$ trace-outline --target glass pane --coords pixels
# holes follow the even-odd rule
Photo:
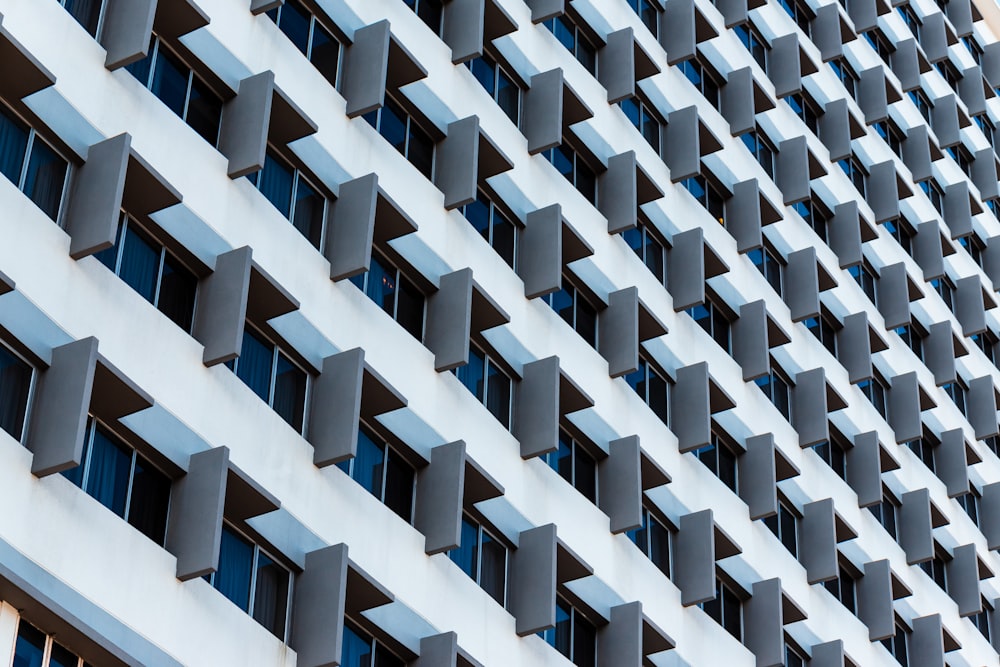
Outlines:
[[[0,172],[17,187],[20,183],[20,176],[27,146],[29,132],[28,128],[8,114],[6,110],[0,108]]]
[[[563,282],[563,287],[558,291],[548,295],[546,300],[555,312],[566,322],[572,327],[573,325],[573,302],[572,287]],[[569,290],[565,289],[569,286]]]
[[[372,659],[372,640],[366,636],[363,636],[350,625],[345,623],[343,632],[342,649],[340,663],[341,667],[371,667]]]
[[[739,640],[742,636],[741,627],[741,605],[740,601],[732,591],[725,587],[722,588],[723,610],[723,625],[732,636]]]
[[[56,643],[53,643],[49,660],[49,667],[78,667],[79,658],[66,648]]]
[[[573,641],[573,663],[579,667],[596,667],[596,627],[576,612],[574,616]]]
[[[86,492],[120,517],[124,517],[125,513],[132,457],[132,450],[120,443],[108,432],[98,425],[95,432],[89,455],[89,470],[87,474]]]
[[[550,150],[547,154],[550,161],[557,170],[572,182],[573,166],[573,154],[569,153],[560,145]]]
[[[263,553],[259,551],[257,563],[256,582],[253,609],[253,618],[280,639],[284,639],[285,631],[285,620],[287,615],[288,593],[290,576],[287,570],[273,561]]]
[[[464,216],[467,220],[480,234],[485,239],[489,242],[490,214],[490,204],[480,193],[476,200],[465,206],[464,211]]]
[[[461,525],[460,546],[448,552],[449,558],[474,580],[477,580],[478,571],[477,564],[477,551],[479,530],[478,526],[471,523],[463,517]]]
[[[556,607],[556,621],[555,628],[553,633],[546,632],[548,642],[558,651],[565,656],[570,657],[571,653],[572,623],[571,625],[571,608],[565,605],[562,601],[558,601]]]
[[[125,66],[126,71],[133,75],[143,87],[148,87],[150,74],[153,59],[155,36],[150,41],[150,45],[147,51],[147,56],[130,64]]]
[[[135,225],[129,224],[124,233],[122,253],[118,274],[124,282],[131,287],[150,303],[154,303],[155,293],[160,263],[161,250],[159,246]]]
[[[32,373],[31,367],[0,346],[0,427],[14,438],[20,441],[22,434]]]
[[[477,80],[489,94],[492,98],[496,92],[495,84],[496,80],[495,64],[487,61],[486,58],[480,57],[469,61],[468,65],[472,73]]]
[[[574,486],[579,491],[591,502],[597,502],[597,462],[578,445],[576,447],[574,462]]]
[[[455,372],[458,379],[478,400],[483,401],[484,395],[485,357],[475,349],[470,349],[469,354],[469,361],[466,365],[458,367]]]
[[[222,101],[217,97],[202,83],[195,78],[192,83],[188,105],[186,121],[194,130],[212,146],[217,146],[222,110]]]
[[[291,41],[303,54],[307,53],[309,38],[309,27],[311,16],[296,0],[286,0],[281,9],[279,27]]]
[[[96,36],[102,1],[103,0],[65,0],[64,5],[66,9],[81,26],[92,36]]]
[[[651,369],[648,384],[649,397],[648,404],[653,411],[660,419],[663,423],[668,425],[668,393],[667,382]]]
[[[319,248],[323,226],[323,222],[326,198],[317,191],[300,177],[296,189],[293,223],[295,227],[314,247]]]
[[[287,358],[279,352],[276,371],[273,401],[273,409],[298,432],[302,432],[307,379],[306,373],[295,365]]]
[[[563,44],[571,53],[575,53],[576,37],[576,32],[574,26],[562,17],[557,17],[546,24],[556,37],[559,42]]]
[[[359,431],[357,451],[353,464],[352,478],[377,498],[382,499],[383,466],[385,461],[385,446],[381,442],[377,442],[374,436],[362,427]]]
[[[489,363],[487,373],[487,382],[488,382],[486,407],[505,427],[509,428],[510,424],[511,389],[511,380],[492,363]]]
[[[400,456],[394,452],[390,452],[388,456],[385,487],[384,504],[397,514],[405,521],[409,523],[412,517],[413,494],[415,473],[412,467]]]
[[[622,100],[621,99],[620,106],[629,121],[638,129],[641,125],[641,112],[640,107],[635,98],[630,97]]]
[[[575,328],[582,338],[592,346],[596,346],[597,340],[597,314],[596,310],[578,296],[577,302],[576,323]]]
[[[273,347],[245,329],[243,339],[242,350],[237,362],[236,373],[239,378],[265,402],[269,401],[270,388],[273,359]]]
[[[311,61],[317,69],[332,86],[336,86],[337,75],[340,51],[340,44],[329,32],[317,23],[314,23],[314,31],[310,56]]]
[[[482,544],[480,585],[492,598],[502,605],[504,604],[505,592],[506,566],[507,549],[504,545],[493,538],[487,533],[483,531],[482,538]]]
[[[376,643],[375,646],[374,663],[374,667],[404,667],[403,661],[388,651],[383,645]]]
[[[400,280],[400,288],[397,298],[397,306],[396,321],[417,340],[422,340],[424,305],[425,300],[423,295],[413,283],[401,275]]]
[[[169,478],[151,466],[142,457],[137,457],[133,476],[131,497],[129,503],[129,513],[128,522],[156,543],[162,545],[164,541],[171,483]]]
[[[497,78],[497,89],[495,99],[500,107],[511,121],[516,125],[518,124],[519,98],[519,88],[513,80],[500,71]]]
[[[197,278],[168,255],[165,259],[161,279],[157,305],[159,310],[186,332],[190,332],[192,324],[197,282]]]
[[[259,188],[261,192],[286,218],[290,217],[290,208],[293,180],[293,170],[276,160],[268,153],[265,157],[264,167],[259,176]]]
[[[391,316],[393,315],[395,300],[394,296],[396,288],[395,275],[395,270],[385,266],[375,257],[371,258],[367,283],[365,291],[369,298]]]
[[[218,568],[214,575],[214,587],[218,590],[228,599],[245,611],[249,611],[249,598],[252,573],[254,548],[252,544],[233,532],[227,527],[223,527]]]
[[[12,667],[41,667],[43,658],[46,639],[46,635],[26,622],[22,621],[19,624]]]
[[[158,48],[150,89],[154,94],[179,116],[183,116],[190,70],[172,55],[164,49],[161,42]]]
[[[36,205],[52,219],[56,220],[58,215],[67,171],[67,162],[60,157],[47,145],[36,136],[32,148],[24,183],[23,191]]]
[[[648,527],[649,551],[649,556],[652,561],[666,576],[670,577],[669,538],[669,531],[665,526],[655,519],[650,518]]]
[[[94,257],[96,258],[110,270],[117,274],[116,270],[117,266],[120,242],[124,229],[124,223],[120,222],[117,228],[116,237],[113,245],[110,247],[95,253]]]
[[[380,134],[399,152],[405,155],[407,133],[406,128],[406,114],[392,99],[386,99],[385,104],[380,111],[379,125],[378,129]]]
[[[440,29],[441,23],[442,8],[440,0],[419,0],[417,10],[418,15],[421,19],[433,32],[438,33]]]
[[[573,475],[572,458],[573,446],[572,439],[560,430],[558,441],[558,448],[554,451],[546,453],[545,457],[547,464],[569,483],[573,484]]]
[[[432,176],[434,144],[430,137],[422,130],[414,124],[411,119],[410,126],[409,139],[406,156],[410,163],[414,165],[422,174],[428,178]]]

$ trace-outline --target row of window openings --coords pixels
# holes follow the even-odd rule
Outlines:
[[[12,667],[90,667],[89,663],[85,662],[70,650],[56,641],[53,636],[47,634],[21,618],[18,622],[13,657]]]

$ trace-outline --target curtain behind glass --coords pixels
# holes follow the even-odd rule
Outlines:
[[[22,433],[32,372],[31,368],[8,351],[0,347],[0,427],[14,438],[20,440]]]
[[[164,541],[170,490],[170,480],[141,457],[137,457],[133,474],[132,489],[130,497],[128,522],[156,543],[162,545]]]
[[[477,580],[478,571],[477,564],[477,553],[479,529],[463,517],[461,524],[460,541],[460,546],[448,552],[449,558],[474,580]]]
[[[60,157],[46,144],[38,139],[37,135],[33,143],[23,190],[35,204],[53,220],[57,219],[67,171],[67,162]]]
[[[280,639],[284,639],[288,596],[289,572],[262,553],[258,553],[258,558],[253,609],[253,617]]]
[[[412,516],[414,478],[415,474],[413,469],[397,454],[393,451],[388,451],[384,500],[385,505],[407,522],[411,522]]]
[[[242,350],[237,362],[237,376],[265,402],[269,401],[271,375],[273,360],[273,348],[245,329],[243,339]]]
[[[394,294],[396,289],[395,270],[389,270],[379,261],[372,256],[368,273],[368,279],[365,292],[368,296],[387,313],[392,317],[395,304]]]
[[[20,176],[27,146],[29,132],[28,128],[8,114],[4,109],[0,108],[0,172],[5,176],[16,186],[20,186]]]
[[[280,11],[280,20],[279,27],[292,42],[303,54],[307,54],[309,39],[310,15],[296,0],[286,0]]]
[[[157,50],[155,67],[149,89],[178,116],[183,116],[187,94],[188,83],[190,76],[190,70],[165,49],[161,44]]]
[[[404,667],[403,661],[391,653],[381,644],[376,643],[375,647],[374,662],[374,667]]]
[[[264,168],[259,172],[258,183],[261,192],[286,218],[290,218],[290,212],[293,178],[293,172],[281,163],[277,161],[268,153],[265,157]]]
[[[129,224],[124,234],[121,259],[118,274],[124,282],[131,287],[150,303],[154,303],[160,261],[161,251],[136,225]]]
[[[44,654],[44,649],[46,638],[45,634],[22,620],[19,625],[12,667],[41,667]]]
[[[343,631],[342,650],[340,663],[341,667],[372,667],[372,640],[362,636],[349,625],[345,624]]]
[[[219,564],[214,576],[214,587],[218,590],[228,599],[245,611],[249,611],[249,597],[253,563],[253,546],[224,526],[222,533],[220,549]]]
[[[455,368],[455,373],[461,383],[479,400],[483,401],[484,391],[485,359],[482,354],[473,349],[469,349],[469,361],[466,365]]]
[[[66,9],[81,26],[92,36],[96,36],[102,0],[65,0],[64,5]]]
[[[217,146],[222,110],[222,102],[215,94],[197,79],[193,77],[188,103],[186,122],[204,139],[213,146]]]
[[[85,491],[120,517],[124,518],[132,459],[132,451],[118,442],[102,428],[98,426],[95,431],[89,457],[90,461]]]
[[[157,303],[157,308],[187,333],[191,331],[195,298],[197,287],[197,278],[190,272],[168,256],[164,260]]]
[[[313,64],[332,86],[336,87],[336,82],[339,59],[339,52],[340,44],[334,37],[317,22],[314,23],[312,44],[310,54],[310,59]]]
[[[384,445],[379,444],[368,434],[364,428],[360,428],[358,437],[357,454],[353,463],[352,477],[377,498],[382,499],[382,489],[383,467],[385,459],[385,452]]]
[[[302,179],[299,178],[296,190],[293,223],[295,227],[314,247],[319,248],[320,244],[323,225],[325,198]]]
[[[275,386],[273,400],[273,409],[296,430],[301,432],[303,425],[304,410],[307,378],[306,373],[297,367],[288,359],[284,355],[279,353],[275,378]]]
[[[418,341],[422,340],[425,297],[411,282],[401,275],[399,283],[399,289],[397,297],[396,318],[397,322]]]
[[[510,424],[511,389],[511,380],[498,369],[492,362],[487,365],[487,382],[488,382],[486,407],[504,426],[509,428]]]
[[[507,549],[503,544],[497,541],[484,531],[482,534],[480,586],[499,603],[503,606],[505,595]]]
[[[596,628],[579,614],[574,611],[573,646],[573,662],[578,667],[596,667]]]

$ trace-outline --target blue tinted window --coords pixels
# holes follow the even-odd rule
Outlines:
[[[28,128],[12,117],[4,109],[0,108],[0,172],[10,180],[15,186],[19,186],[22,168],[27,148],[29,133]]]
[[[468,61],[468,65],[470,69],[475,77],[483,87],[491,96],[495,96],[496,88],[495,83],[496,79],[495,74],[495,66],[484,58],[480,57]]]
[[[63,4],[66,9],[81,26],[92,36],[96,36],[100,15],[102,0],[63,0]]]
[[[280,10],[279,27],[289,38],[292,42],[303,54],[307,53],[309,42],[310,15],[296,0],[286,0]]]
[[[290,218],[293,180],[293,171],[273,157],[269,152],[265,157],[265,164],[258,177],[260,191],[286,218]]]
[[[58,215],[68,164],[48,146],[38,140],[36,135],[36,139],[33,143],[23,188],[26,195],[44,212],[54,221]]]
[[[293,221],[296,228],[315,247],[319,247],[321,239],[325,207],[325,198],[299,176],[296,188],[295,201],[295,208]]]
[[[270,396],[270,384],[273,361],[273,347],[258,338],[246,329],[244,333],[241,353],[236,362],[236,373],[239,378],[264,401],[268,403]]]
[[[21,620],[18,626],[18,633],[15,645],[12,667],[41,667],[44,655],[46,640],[46,635],[36,628]]]
[[[364,637],[356,631],[349,625],[345,623],[343,631],[342,650],[340,663],[342,667],[372,667],[372,639]]]
[[[246,612],[250,610],[250,590],[253,573],[253,564],[254,546],[233,532],[227,527],[223,527],[218,567],[213,577],[213,584],[224,596]]]
[[[0,427],[18,441],[22,435],[32,374],[32,368],[4,348],[0,346]]]
[[[175,59],[172,55],[161,49],[157,54],[150,89],[154,94],[179,116],[183,117],[184,114],[188,83],[190,72],[184,65]]]
[[[386,453],[384,445],[376,441],[365,429],[360,428],[358,438],[357,453],[353,461],[352,472],[352,478],[381,501],[383,485],[383,471]]]
[[[484,399],[485,358],[481,353],[474,349],[470,349],[469,354],[469,361],[466,365],[458,367],[455,372],[458,378],[469,390],[480,401]]]
[[[114,439],[98,426],[94,431],[89,453],[86,492],[119,516],[124,516],[126,507],[133,452]]]
[[[120,267],[118,273],[122,280],[151,303],[153,303],[157,284],[161,251],[134,226],[130,226],[125,230]]]
[[[297,431],[301,432],[303,424],[307,376],[305,372],[292,363],[286,356],[280,353],[278,355],[274,386],[273,409]]]
[[[478,576],[478,544],[479,528],[463,517],[461,525],[460,546],[448,552],[450,559],[454,562],[468,575],[475,581]]]

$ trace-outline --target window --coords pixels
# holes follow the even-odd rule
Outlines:
[[[995,612],[983,597],[981,604],[983,610],[979,613],[968,617],[970,621],[987,641],[991,640],[990,627],[990,614]]]
[[[652,34],[654,37],[658,36],[658,29],[660,13],[660,9],[654,0],[627,0],[628,4],[640,18],[642,22]]]
[[[868,509],[876,519],[893,539],[897,539],[897,534],[896,523],[899,510],[899,505],[891,495],[884,489],[881,503],[869,506]]]
[[[413,499],[416,475],[412,466],[395,450],[365,425],[359,424],[357,452],[354,458],[343,461],[336,465],[395,513],[408,523],[412,521]]]
[[[512,396],[513,388],[511,379],[496,363],[492,358],[475,347],[470,345],[469,356],[469,363],[453,370],[459,380],[487,409],[504,427],[509,429],[511,425]]]
[[[579,289],[574,286],[564,275],[562,281],[560,290],[543,296],[543,300],[591,346],[596,347],[597,343],[597,325],[598,321],[596,309],[588,302]]]
[[[902,340],[914,353],[917,357],[923,360],[923,340],[926,335],[914,324],[899,326],[895,330]]]
[[[658,155],[660,153],[661,127],[661,122],[652,112],[649,105],[637,97],[629,97],[620,101],[620,106],[628,119],[639,131],[642,136]]]
[[[989,143],[995,147],[995,139],[996,127],[986,114],[979,115],[973,116],[973,119],[982,132]]]
[[[761,166],[765,173],[773,180],[775,177],[775,166],[774,149],[766,138],[758,130],[752,130],[741,135],[740,138],[751,154]]]
[[[777,513],[763,519],[763,522],[793,557],[797,557],[797,527],[798,517],[783,498],[779,500]]]
[[[801,652],[786,641],[785,648],[784,667],[805,667],[807,660]]]
[[[961,237],[957,239],[961,246],[969,255],[978,266],[983,267],[983,254],[985,246],[974,233],[969,235]]]
[[[830,440],[822,442],[812,446],[811,449],[842,479],[847,480],[847,461],[846,450],[842,442],[836,438],[831,438]]]
[[[475,201],[462,207],[462,212],[466,219],[480,234],[512,269],[515,265],[515,258],[517,234],[517,227],[508,215],[501,210],[487,194],[480,189],[477,193],[477,197]]]
[[[556,602],[556,622],[555,627],[538,633],[544,640],[578,667],[597,667],[596,653],[597,629],[582,613],[566,601],[563,597],[559,596]]]
[[[568,15],[561,15],[545,21],[544,25],[554,34],[556,38],[584,67],[587,71],[596,76],[597,70],[597,50],[593,43],[587,36]]]
[[[302,172],[289,164],[269,149],[266,154],[263,169],[246,176],[252,182],[280,213],[290,220],[293,226],[316,248],[321,248],[327,203],[327,198],[314,186],[309,183]]]
[[[761,248],[755,249],[748,252],[747,256],[765,278],[774,291],[781,296],[782,292],[782,264],[775,253],[766,245]]]
[[[12,667],[90,667],[68,649],[55,641],[53,635],[48,635],[21,618],[18,623]]]
[[[149,234],[132,218],[123,212],[114,245],[98,253],[95,257],[134,290],[186,332],[191,332],[198,278]]]
[[[805,35],[810,35],[810,24],[815,15],[803,0],[779,0],[780,5],[796,23]]]
[[[574,438],[560,428],[558,449],[543,455],[547,464],[589,500],[596,505],[598,492],[597,483],[597,460]]]
[[[669,426],[669,395],[668,383],[664,375],[655,368],[640,354],[638,367],[636,371],[625,376],[626,381],[643,401],[647,404],[665,425]]]
[[[814,102],[803,92],[783,98],[785,102],[792,110],[795,114],[801,118],[809,130],[815,135],[819,136],[819,118],[822,114]]]
[[[720,109],[720,84],[717,77],[696,57],[680,62],[678,66],[687,79],[698,89],[709,103],[716,109]]]
[[[912,256],[913,254],[915,232],[910,228],[908,224],[901,219],[889,220],[884,223],[885,228],[907,254]]]
[[[956,502],[967,514],[974,524],[979,525],[979,494],[974,490],[954,498]]]
[[[908,92],[911,100],[926,122],[930,123],[930,110],[932,106],[926,94],[922,89],[916,89]]]
[[[974,159],[968,150],[962,145],[956,145],[945,149],[947,152],[967,177],[972,178],[972,164]]]
[[[502,606],[505,606],[506,578],[508,555],[508,547],[491,533],[479,522],[466,513],[463,515],[461,529],[461,546],[448,552],[451,560],[455,563],[496,601]]]
[[[934,557],[932,559],[919,563],[919,568],[932,579],[938,587],[947,592],[947,586],[946,563],[936,548]]]
[[[997,365],[996,346],[998,341],[996,336],[990,331],[986,331],[979,334],[974,334],[970,337],[975,344],[983,353],[988,360],[996,366]]]
[[[897,6],[896,8],[903,21],[907,26],[913,36],[919,40],[920,36],[921,23],[912,7],[908,3]]]
[[[703,603],[699,605],[709,616],[727,630],[736,639],[742,641],[742,600],[730,586],[717,578],[716,583],[716,597],[712,600]]]
[[[889,120],[875,122],[873,126],[877,133],[886,143],[895,154],[902,159],[903,153],[903,143],[906,137],[894,122]]]
[[[872,269],[866,264],[863,263],[858,265],[853,266],[848,269],[849,274],[855,279],[872,304],[876,304],[876,291],[877,277]]]
[[[789,382],[772,366],[770,373],[754,380],[755,384],[759,387],[764,394],[787,420],[790,418],[789,388]]]
[[[958,91],[959,82],[962,77],[955,67],[949,60],[936,62],[935,66],[948,85],[955,91]]]
[[[230,524],[223,524],[218,569],[205,577],[212,586],[281,640],[285,640],[290,608],[291,584],[292,576],[289,570],[257,545],[239,533]]]
[[[853,154],[851,157],[840,161],[838,163],[843,171],[848,177],[856,189],[863,197],[866,196],[866,189],[867,173],[865,169]]]
[[[731,323],[729,315],[709,298],[704,303],[693,307],[686,311],[701,327],[707,333],[729,354],[731,347]]]
[[[693,454],[734,493],[738,493],[738,472],[736,447],[730,443],[713,429],[711,433],[710,444],[695,450]]]
[[[40,208],[51,220],[58,221],[69,168],[68,162],[64,159],[30,127],[0,103],[0,172]]]
[[[344,667],[404,667],[405,662],[388,650],[386,646],[345,618],[340,664]]]
[[[697,175],[681,182],[684,187],[720,224],[724,224],[725,218],[725,198],[719,189],[712,181],[701,175]]]
[[[949,395],[956,406],[965,416],[966,412],[966,387],[959,381],[944,384],[940,387]]]
[[[640,528],[626,532],[629,538],[653,563],[665,576],[670,577],[670,531],[665,522],[662,521],[645,506],[642,509],[642,524]]]
[[[830,61],[829,64],[835,75],[841,82],[847,92],[852,98],[856,98],[859,79],[853,69],[844,57],[839,57]]]
[[[836,356],[837,352],[836,339],[836,329],[825,312],[818,317],[814,317],[808,318],[802,322],[808,330],[813,334],[832,355]]]
[[[336,87],[341,53],[341,43],[335,35],[320,23],[319,19],[315,16],[298,0],[284,0],[282,5],[266,13],[276,23],[279,28],[306,57],[332,86]]]
[[[930,281],[932,286],[941,297],[945,304],[949,309],[954,310],[954,292],[955,288],[950,278],[945,276]]]
[[[937,183],[932,179],[922,181],[918,184],[927,196],[938,213],[943,215],[943,199],[944,195],[943,191]]]
[[[884,384],[877,375],[871,379],[861,381],[856,385],[869,400],[883,418],[887,418],[887,390]]]
[[[422,129],[409,113],[397,102],[387,95],[383,106],[362,116],[367,122],[428,179],[432,177],[434,146],[434,141],[428,133]]]
[[[425,297],[416,285],[382,255],[373,251],[368,272],[349,278],[352,282],[417,340],[422,340],[423,330]]]
[[[890,65],[890,58],[895,49],[883,33],[878,29],[874,29],[863,33],[866,40],[876,53],[883,61],[886,65]]]
[[[585,162],[580,154],[570,145],[564,143],[553,148],[546,150],[543,154],[548,161],[591,203],[596,203],[597,184],[595,171]]]
[[[443,5],[442,0],[403,0],[404,3],[413,10],[424,23],[436,34],[440,33],[442,23]]]
[[[485,53],[483,56],[466,61],[466,65],[471,71],[473,75],[513,123],[517,127],[519,119],[521,87],[515,80],[495,59]]]
[[[981,64],[982,58],[985,50],[976,41],[972,35],[967,35],[960,38],[973,58],[974,62],[978,65]]]
[[[754,26],[750,22],[738,25],[733,28],[733,29],[738,38],[750,53],[754,59],[765,72],[767,71],[767,54],[769,49],[768,45]]]
[[[843,604],[845,608],[854,613],[856,612],[856,580],[852,573],[841,563],[839,567],[839,574],[837,578],[823,582],[824,588]]]
[[[894,636],[883,639],[881,642],[888,652],[894,657],[901,667],[908,667],[908,637],[911,630],[897,618],[895,622],[895,632]]]
[[[96,37],[102,16],[103,0],[57,0],[78,23],[92,36]]]
[[[32,391],[34,375],[33,368],[20,357],[4,346],[0,344],[0,399],[0,428],[16,440],[21,441],[25,434],[28,403]]]
[[[931,471],[935,472],[934,452],[936,443],[934,442],[926,435],[918,439],[907,442],[906,445],[917,458]]]
[[[303,432],[308,379],[308,374],[294,362],[276,345],[267,340],[247,323],[244,332],[240,357],[225,363],[244,383],[299,433]]]
[[[639,220],[637,226],[621,232],[621,236],[660,283],[664,284],[666,277],[666,247],[643,221]]]
[[[70,481],[156,543],[162,546],[164,542],[170,493],[170,479],[156,468],[151,462],[108,430],[105,426],[91,417],[88,421],[81,464],[62,473]]]
[[[832,216],[825,207],[818,199],[812,197],[791,206],[824,242],[828,242],[828,232],[830,223]]]
[[[223,103],[221,98],[213,91],[174,53],[170,50],[160,38],[153,35],[146,57],[128,65],[126,69],[142,84],[210,144],[214,147],[218,144]]]
[[[1000,458],[1000,436],[992,436],[983,440],[984,444],[996,455]]]

